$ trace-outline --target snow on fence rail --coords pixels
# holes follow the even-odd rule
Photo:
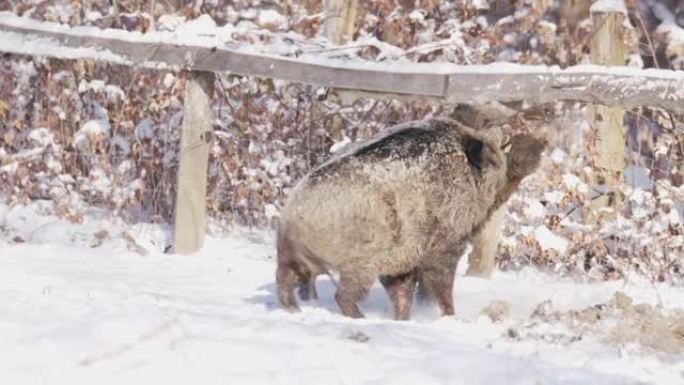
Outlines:
[[[206,133],[211,131],[210,100],[213,90],[213,73],[225,72],[333,87],[357,92],[413,98],[428,98],[451,103],[481,103],[491,101],[517,101],[544,102],[560,100],[573,100],[622,107],[653,106],[684,114],[684,72],[584,65],[567,68],[510,64],[475,65],[467,66],[445,63],[380,63],[306,56],[295,58],[260,53],[258,47],[226,41],[222,36],[167,32],[142,33],[89,27],[72,27],[23,18],[7,12],[0,12],[0,52],[70,59],[89,59],[116,64],[160,69],[191,70],[185,93],[184,120],[179,160],[179,171],[174,230],[174,253],[191,253],[202,246],[206,221],[203,188],[206,184],[206,171],[209,145]]]
[[[544,102],[558,100],[575,100],[629,108],[644,105],[662,108],[684,114],[684,72],[678,71],[582,65],[566,68],[509,64],[475,65],[466,66],[447,63],[376,63],[360,61],[309,57],[294,58],[256,53],[254,47],[226,43],[220,36],[192,35],[169,32],[149,32],[144,34],[111,29],[105,30],[92,27],[70,27],[54,23],[39,22],[0,11],[0,51],[12,53],[71,59],[91,59],[118,64],[146,67],[221,72],[278,79],[350,90],[413,97],[425,97],[456,103],[528,100],[532,102]]]

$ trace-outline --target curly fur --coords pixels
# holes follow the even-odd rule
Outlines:
[[[294,310],[298,308],[293,292],[298,286],[305,297],[315,295],[308,287],[314,275],[327,270],[339,271],[340,277],[336,300],[345,316],[362,317],[355,303],[365,296],[375,279],[380,276],[391,295],[394,283],[404,285],[412,279],[399,280],[390,278],[410,274],[418,269],[425,287],[438,302],[446,314],[454,313],[451,292],[454,275],[449,273],[455,266],[467,239],[484,220],[506,182],[505,158],[500,149],[500,133],[495,129],[477,131],[453,121],[433,119],[398,125],[366,140],[351,144],[302,179],[292,191],[281,214],[278,236],[278,269],[276,274],[279,301],[284,308]],[[449,287],[449,293],[442,293],[444,285]]]

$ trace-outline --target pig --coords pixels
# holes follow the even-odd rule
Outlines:
[[[427,300],[437,299],[444,314],[453,314],[453,306],[452,289],[456,263],[466,244],[462,241],[459,248],[454,248],[451,260],[443,266],[450,273],[446,274],[430,273],[422,276],[420,268],[397,275],[381,275],[380,280],[387,290],[395,309],[395,318],[408,320],[415,282],[420,281],[419,299]],[[539,162],[540,155],[546,143],[543,135],[537,134],[515,135],[508,143],[512,146],[507,158],[507,182],[497,194],[495,205],[489,208],[488,216],[508,199],[524,176],[532,172]],[[553,119],[553,107],[548,104],[530,108],[504,119],[499,118],[492,122],[482,123],[477,126],[497,124],[508,131],[528,132],[536,130]],[[294,269],[301,299],[317,298],[315,287],[315,276],[322,271],[316,264],[294,263],[290,266]],[[465,156],[471,166],[480,169],[481,147],[476,140],[465,148]],[[360,148],[377,141],[372,138],[353,147]],[[294,306],[284,306],[291,311],[297,309],[293,294],[289,299]],[[336,159],[344,158],[345,154],[354,153],[352,148]],[[279,241],[279,245],[284,245],[287,252],[288,242]],[[482,222],[473,232],[475,233],[483,226]],[[431,283],[426,282],[425,277],[432,277]],[[279,290],[279,297],[285,298],[285,294]],[[335,159],[327,163],[335,163]],[[281,305],[286,302],[281,299]],[[388,136],[381,133],[379,136]]]
[[[476,130],[449,119],[429,119],[398,125],[367,139],[351,144],[305,176],[292,190],[281,212],[277,236],[277,261],[276,278],[278,299],[282,307],[291,311],[299,310],[294,293],[297,288],[304,299],[315,296],[314,278],[318,273],[334,271],[340,274],[335,299],[343,315],[356,318],[364,316],[356,303],[365,297],[377,277],[385,287],[395,308],[395,319],[407,319],[410,315],[413,288],[419,279],[424,293],[436,300],[443,314],[453,314],[452,289],[456,264],[470,237],[485,221],[495,205],[508,191],[507,159],[501,149],[501,133],[497,127]]]

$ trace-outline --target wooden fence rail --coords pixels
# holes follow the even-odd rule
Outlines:
[[[246,46],[217,45],[217,39],[202,38],[190,39],[167,32],[152,32],[144,34],[115,30],[105,30],[89,27],[68,27],[53,23],[42,23],[0,11],[0,51],[4,52],[69,59],[90,59],[119,64],[162,69],[184,69],[272,78],[357,91],[422,98],[432,98],[455,103],[476,103],[492,101],[520,101],[543,102],[561,100],[573,100],[625,107],[648,106],[659,107],[684,114],[684,72],[678,71],[583,65],[566,68],[509,64],[476,65],[468,66],[445,63],[375,63],[352,60],[334,60],[308,57],[294,58],[254,53],[254,49]]]

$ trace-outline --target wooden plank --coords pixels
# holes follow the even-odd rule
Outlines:
[[[657,107],[679,113],[684,113],[684,76],[684,72],[664,70],[643,70],[624,67],[607,68],[595,65],[584,65],[555,70],[553,67],[519,66],[513,65],[510,72],[504,66],[496,65],[489,69],[478,66],[459,68],[450,75],[446,92],[446,101],[453,103],[479,104],[491,101],[508,102],[527,100],[534,103],[543,103],[561,100],[570,100],[628,108],[647,106]],[[526,70],[519,71],[521,67]]]
[[[386,66],[369,63],[353,66],[342,60],[335,64],[293,59],[289,58],[237,51],[229,48],[188,44],[179,45],[160,42],[148,42],[143,39],[135,40],[133,34],[118,30],[115,36],[104,35],[92,28],[73,28],[77,33],[66,29],[57,31],[40,29],[33,25],[21,26],[3,24],[0,19],[0,30],[6,33],[0,37],[3,41],[12,40],[15,44],[0,46],[0,51],[33,54],[29,50],[38,44],[57,47],[44,54],[48,56],[68,58],[68,52],[60,51],[60,47],[73,48],[72,54],[120,64],[160,69],[166,68],[196,70],[214,72],[228,72],[243,75],[273,78],[308,84],[321,85],[344,89],[434,97],[443,97],[446,80],[445,75],[432,72],[416,72],[404,71],[398,66],[391,70]]]
[[[206,196],[207,174],[209,151],[209,140],[212,129],[213,120],[211,106],[211,99],[213,92],[215,74],[196,71],[189,74],[184,95],[184,115],[182,128],[177,179],[177,192],[175,208],[173,253],[182,254],[192,253],[202,248],[206,227]]]
[[[308,84],[329,86],[353,91],[357,95],[380,97],[429,98],[448,102],[473,104],[494,101],[519,101],[544,102],[562,100],[571,100],[630,108],[640,106],[659,107],[677,113],[684,113],[684,72],[665,70],[644,70],[629,68],[607,68],[585,65],[561,69],[554,67],[503,64],[463,66],[440,63],[374,63],[359,61],[336,61],[312,58],[289,58],[252,53],[249,47],[228,48],[207,43],[179,42],[162,33],[141,34],[82,27],[70,28],[52,23],[41,23],[0,12],[0,52],[45,56],[67,59],[93,59],[113,63],[154,68],[188,69],[221,72],[280,79]]]
[[[593,160],[596,171],[590,185],[603,185],[613,192],[609,195],[604,195],[592,201],[585,217],[586,223],[595,223],[599,210],[614,215],[615,209],[619,204],[619,198],[618,187],[622,179],[625,166],[625,148],[624,111],[618,107],[609,107],[601,105],[594,105],[591,109],[591,115],[590,120],[593,124],[595,143]],[[590,53],[592,63],[611,66],[623,65],[625,60],[624,27],[625,14],[621,11],[597,12],[596,8],[592,8],[592,23],[594,27],[593,36],[590,43]],[[601,2],[596,3],[600,6]]]

